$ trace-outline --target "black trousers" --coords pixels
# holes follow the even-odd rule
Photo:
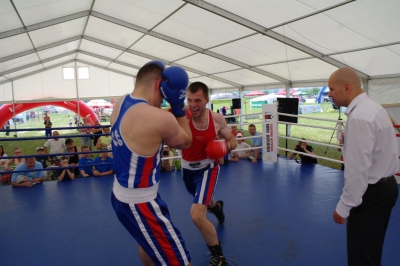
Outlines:
[[[362,204],[355,208],[351,209],[349,217],[347,219],[347,242],[348,266],[373,266],[381,265],[382,249],[386,231],[389,221],[392,209],[396,202],[398,195],[398,185],[394,177],[390,177],[387,181],[381,182],[373,185],[369,185],[364,195]]]

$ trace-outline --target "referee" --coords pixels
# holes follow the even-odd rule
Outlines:
[[[362,91],[360,79],[355,71],[347,67],[338,69],[330,76],[328,84],[330,89],[329,95],[332,99],[335,105],[348,107],[346,111],[347,121],[344,134],[343,153],[345,167],[344,174],[345,184],[338,204],[333,214],[334,221],[339,224],[345,224],[347,219],[347,243],[348,265],[381,265],[382,248],[392,209],[396,202],[398,195],[398,185],[393,175],[397,172],[399,164],[397,143],[393,126],[388,115],[383,107],[368,98],[367,94]]]

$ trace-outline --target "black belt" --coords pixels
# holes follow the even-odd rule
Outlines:
[[[393,177],[395,176],[389,176],[391,177],[387,177],[381,178],[378,182],[374,183],[376,184],[382,183],[389,180]]]

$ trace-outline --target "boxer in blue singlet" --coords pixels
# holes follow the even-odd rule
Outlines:
[[[115,175],[112,197],[112,204],[119,220],[139,244],[139,254],[143,265],[191,265],[191,259],[180,232],[171,221],[167,206],[158,193],[159,180],[163,143],[173,148],[185,149],[190,146],[192,138],[185,112],[182,108],[188,82],[187,74],[183,69],[176,67],[165,68],[161,62],[153,61],[143,66],[138,72],[134,91],[118,100],[111,117],[112,131],[112,146],[115,168]],[[163,97],[169,102],[173,113],[160,109]]]

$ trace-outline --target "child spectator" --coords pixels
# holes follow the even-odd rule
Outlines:
[[[64,180],[74,180],[75,176],[73,172],[70,171],[70,169],[58,169],[55,171],[55,175],[58,181],[60,182]],[[68,158],[64,156],[62,156],[60,160],[60,167],[69,167]]]

